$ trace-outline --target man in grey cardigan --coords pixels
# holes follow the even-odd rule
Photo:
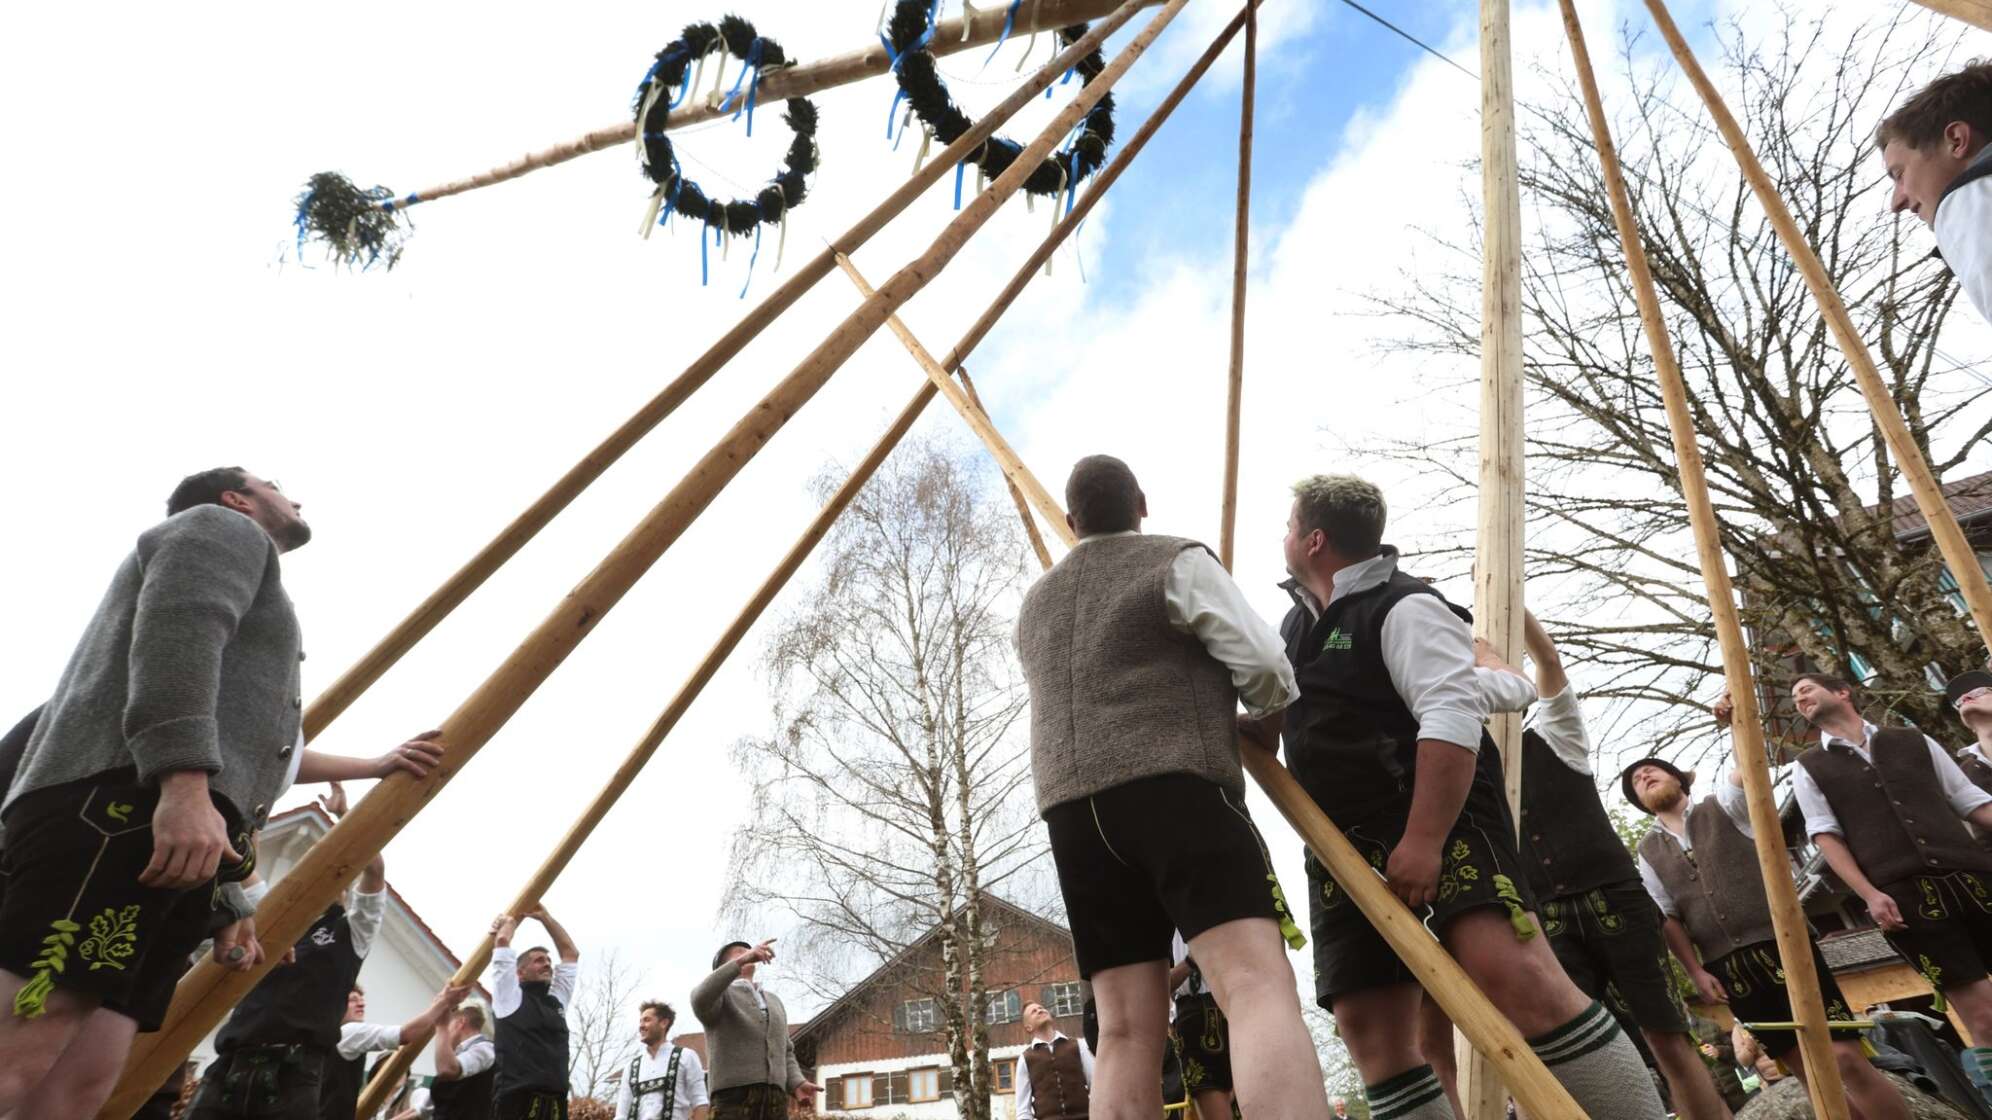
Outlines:
[[[1140,533],[1146,499],[1126,463],[1094,455],[1075,464],[1066,487],[1068,521],[1079,543],[1028,591],[1017,623],[1017,644],[1031,696],[1031,755],[1039,810],[1046,822],[1082,979],[1091,980],[1099,1014],[1100,1038],[1089,1109],[1092,1120],[1154,1117],[1163,1110],[1158,1077],[1168,1028],[1169,974],[1175,932],[1180,929],[1229,1022],[1237,1104],[1247,1116],[1326,1118],[1329,1112],[1315,1049],[1303,1021],[1286,947],[1306,944],[1289,915],[1266,849],[1245,808],[1238,740],[1243,726],[1262,750],[1277,733],[1280,714],[1299,694],[1282,645],[1209,550],[1195,541]],[[1239,702],[1252,718],[1241,725]]]
[[[714,971],[694,988],[690,1002],[695,1015],[706,1030],[709,1062],[707,1081],[711,1103],[710,1120],[787,1120],[790,1102],[808,1105],[820,1089],[803,1075],[791,1041],[785,1007],[778,996],[762,987],[754,977],[757,965],[774,960],[773,938],[754,946],[743,942],[731,942],[714,954]]]
[[[219,962],[247,971],[262,955],[238,882],[251,867],[249,839],[293,770],[301,715],[299,626],[280,579],[278,556],[311,538],[298,506],[266,481],[232,467],[186,478],[168,501],[168,519],[142,534],[114,577],[31,734],[0,813],[0,972],[11,1000],[0,1020],[0,1114],[91,1117],[107,1096],[136,1031],[158,1029],[187,955],[212,931]]]

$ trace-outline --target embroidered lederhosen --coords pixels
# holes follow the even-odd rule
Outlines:
[[[640,1112],[640,1104],[642,1097],[654,1092],[662,1094],[664,1102],[663,1120],[670,1120],[674,1117],[676,1104],[676,1086],[683,1047],[673,1045],[664,1076],[648,1080],[639,1080],[642,1055],[633,1058],[625,1079],[630,1088],[630,1105],[628,1113],[622,1120],[636,1120]]]

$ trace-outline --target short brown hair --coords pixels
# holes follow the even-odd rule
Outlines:
[[[1366,558],[1378,554],[1387,519],[1387,503],[1378,487],[1356,476],[1345,474],[1322,474],[1303,479],[1293,485],[1298,525],[1303,534],[1321,530],[1336,554],[1352,558]]]
[[[240,467],[219,467],[197,473],[183,478],[168,497],[167,512],[169,517],[199,505],[220,503],[222,493],[244,490],[247,485],[247,473]]]
[[[1875,138],[1877,148],[1885,148],[1888,143],[1899,140],[1913,148],[1922,149],[1938,143],[1949,124],[1960,121],[1969,125],[1981,141],[1992,138],[1992,60],[1973,60],[1960,69],[1935,79],[1905,101],[1877,127]]]
[[[1809,672],[1798,675],[1793,681],[1792,687],[1808,682],[1830,692],[1844,692],[1852,696],[1856,691],[1855,686],[1849,681],[1841,677],[1821,672]]]
[[[1090,455],[1078,461],[1069,475],[1065,491],[1067,507],[1082,534],[1120,532],[1137,528],[1143,495],[1135,476],[1125,462],[1110,455]]]
[[[454,1012],[455,1017],[476,1029],[482,1031],[486,1024],[486,1018],[484,1010],[476,1004],[467,1004],[457,1008]]]

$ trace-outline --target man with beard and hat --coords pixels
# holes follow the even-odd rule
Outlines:
[[[572,1000],[578,975],[579,951],[568,934],[542,904],[527,915],[540,923],[554,943],[559,963],[545,947],[534,947],[515,954],[511,943],[519,918],[503,914],[493,923],[494,947],[487,977],[495,1023],[496,1074],[493,1115],[498,1120],[566,1120],[569,1099],[567,1006]]]
[[[1624,769],[1620,786],[1628,802],[1656,820],[1639,844],[1637,866],[1641,880],[1665,917],[1665,940],[1705,1003],[1726,1003],[1738,1021],[1789,1022],[1796,1018],[1787,990],[1766,894],[1759,871],[1747,803],[1739,774],[1732,771],[1713,794],[1691,803],[1688,795],[1694,777],[1663,758],[1645,758]],[[1853,1115],[1859,1120],[1907,1120],[1911,1115],[1898,1090],[1865,1058],[1857,1029],[1833,1030],[1832,1046]],[[1849,1020],[1853,1015],[1814,941],[1812,955],[1828,1020]],[[1805,1075],[1795,1031],[1766,1028],[1757,1033],[1767,1051],[1801,1076]],[[1718,719],[1726,721],[1726,704],[1718,704]]]
[[[1880,728],[1861,717],[1851,682],[1828,674],[1808,673],[1798,676],[1790,692],[1797,713],[1819,731],[1819,743],[1800,754],[1792,775],[1792,792],[1803,814],[1806,830],[1837,877],[1861,899],[1891,944],[1950,1002],[1976,1041],[1992,1041],[1992,981],[1986,974],[1992,951],[1992,854],[1976,841],[1963,822],[1992,830],[1992,794],[1972,784],[1947,750],[1915,728]],[[1992,1045],[1965,1050],[1965,1068],[1981,1083],[1992,1076]]]

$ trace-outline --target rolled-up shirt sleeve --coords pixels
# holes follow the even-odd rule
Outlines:
[[[1383,623],[1381,654],[1397,692],[1419,723],[1418,737],[1450,743],[1477,753],[1488,708],[1475,676],[1472,634],[1466,622],[1453,613],[1443,600],[1433,595],[1409,595],[1391,608]]]
[[[1640,880],[1649,895],[1664,914],[1678,918],[1679,914],[1678,906],[1656,870],[1643,855],[1637,858],[1636,865]]]
[[[1825,795],[1804,766],[1792,766],[1791,771],[1791,788],[1802,815],[1806,834],[1811,837],[1827,834],[1844,836],[1844,831]]]
[[[1955,813],[1961,818],[1967,817],[1973,810],[1992,801],[1992,796],[1972,783],[1952,756],[1938,743],[1926,736],[1925,740],[1930,751],[1932,764],[1947,801]]]
[[[400,1025],[386,1025],[360,1022],[344,1024],[341,1029],[341,1037],[336,1048],[340,1057],[351,1060],[372,1052],[386,1051],[397,1048],[402,1042]]]
[[[1474,675],[1490,714],[1523,712],[1538,699],[1535,685],[1525,677],[1509,671],[1475,666]]]
[[[353,896],[353,907],[347,917],[354,951],[361,958],[367,958],[384,920],[386,904],[386,890],[375,892],[356,891]]]
[[[495,1047],[489,1038],[479,1037],[467,1048],[458,1052],[458,1061],[461,1069],[459,1080],[477,1076],[492,1068],[496,1064]]]
[[[1213,657],[1226,666],[1241,702],[1250,716],[1259,717],[1285,708],[1300,696],[1293,670],[1277,632],[1252,609],[1240,588],[1208,549],[1190,546],[1178,553],[1165,584],[1165,599],[1169,622],[1174,628],[1197,637]]]
[[[517,1011],[522,1002],[522,993],[517,975],[517,955],[515,950],[507,945],[493,948],[486,978],[491,994],[491,1010],[494,1018],[503,1018]]]

